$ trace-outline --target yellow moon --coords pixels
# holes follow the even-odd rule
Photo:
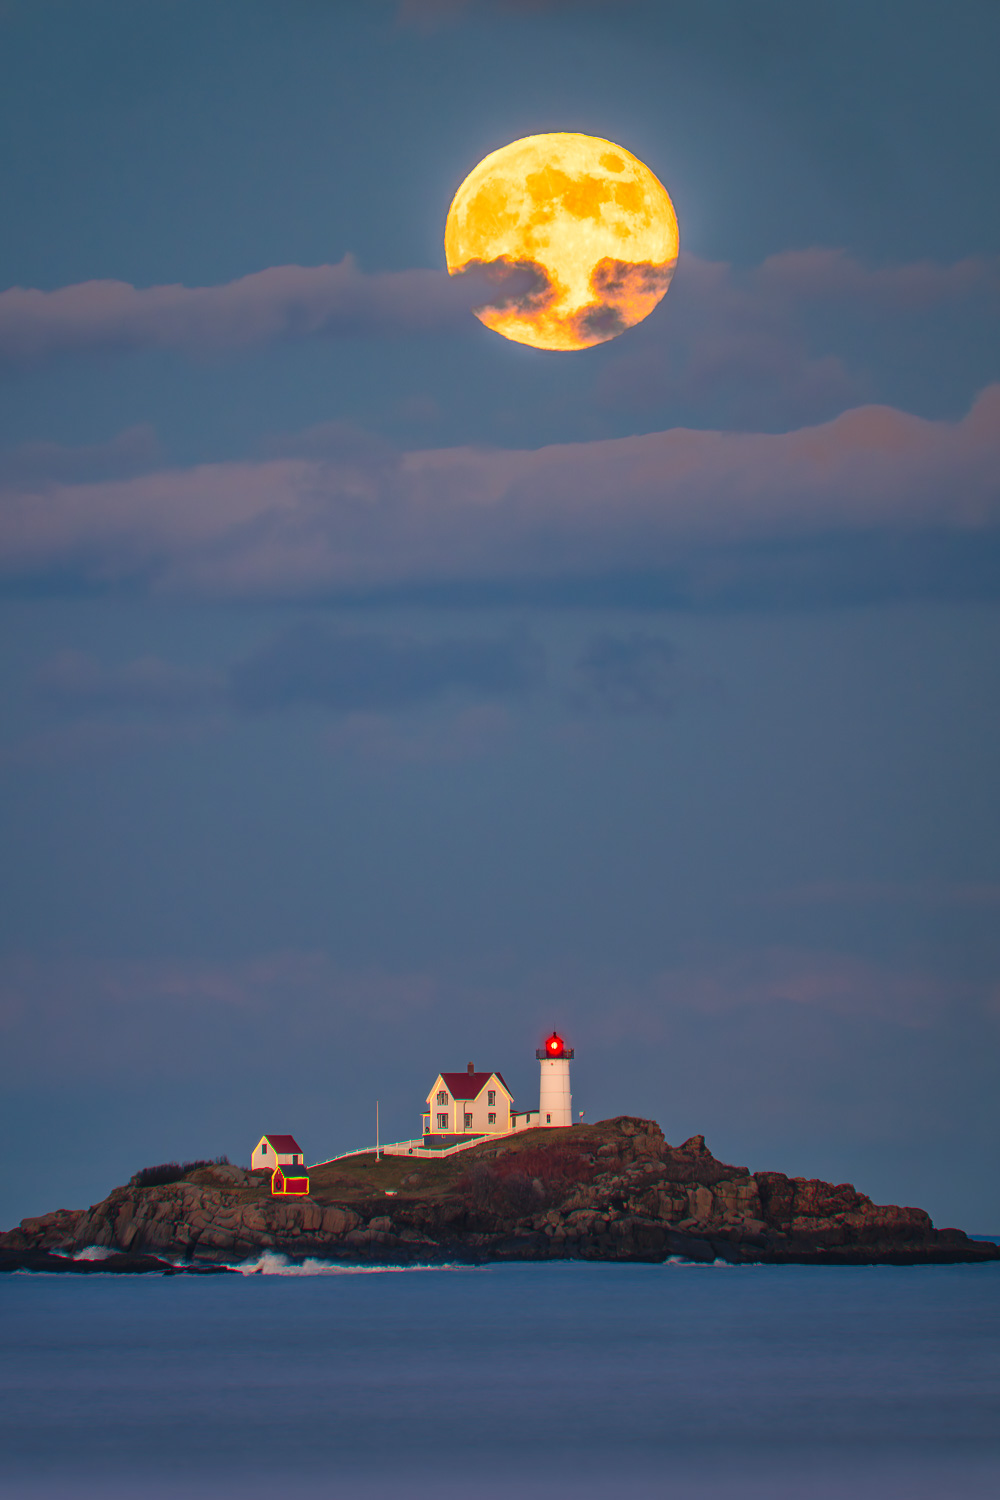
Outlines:
[[[607,341],[645,318],[665,294],[675,267],[679,241],[676,215],[668,193],[650,169],[623,147],[602,138],[572,133],[549,133],[522,138],[486,156],[461,183],[448,212],[445,233],[446,261],[451,275],[478,267],[521,267],[535,283],[525,294],[474,309],[483,324],[512,340],[548,350],[575,350]]]

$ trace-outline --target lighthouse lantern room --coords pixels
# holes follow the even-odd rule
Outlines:
[[[572,1125],[572,1105],[570,1083],[570,1063],[574,1056],[574,1049],[565,1047],[563,1039],[554,1031],[546,1040],[544,1047],[537,1049],[536,1056],[540,1063],[540,1084],[539,1125],[555,1127]]]

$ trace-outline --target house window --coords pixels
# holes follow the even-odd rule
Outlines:
[[[263,1142],[260,1148],[261,1154],[267,1154],[268,1150],[268,1146],[266,1142]]]
[[[301,1156],[297,1154],[293,1154],[292,1159],[292,1164],[299,1164],[301,1161]]]
[[[551,1124],[551,1114],[546,1113],[546,1122],[547,1124]]]
[[[449,1096],[446,1091],[439,1091],[436,1096],[436,1102],[438,1106],[447,1105]]]
[[[473,1114],[466,1112],[464,1115],[464,1125],[466,1129],[471,1128],[473,1123]]]
[[[437,1116],[437,1129],[442,1130],[447,1129],[448,1125],[448,1118],[447,1114],[439,1114]]]
[[[488,1105],[492,1107],[496,1105],[496,1091],[491,1089],[488,1093]]]
[[[488,1122],[491,1126],[496,1124],[496,1116],[495,1112],[488,1113]]]

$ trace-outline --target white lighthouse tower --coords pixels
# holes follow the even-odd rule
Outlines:
[[[572,1126],[572,1107],[570,1083],[570,1063],[574,1056],[574,1049],[565,1047],[563,1039],[554,1031],[547,1039],[543,1048],[537,1049],[536,1056],[540,1062],[540,1085],[539,1126]]]

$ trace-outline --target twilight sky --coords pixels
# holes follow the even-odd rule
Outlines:
[[[1000,98],[995,79],[1000,10],[992,0],[754,0],[0,0],[0,615],[2,627],[0,1053],[5,1140],[0,1220],[92,1202],[150,1161],[248,1152],[263,1130],[295,1132],[311,1161],[373,1141],[376,1097],[386,1138],[411,1136],[439,1068],[500,1068],[522,1105],[538,1095],[534,1047],[553,1025],[575,1046],[574,1105],[591,1119],[629,1112],[657,1118],[672,1144],[700,1131],[723,1160],[842,1181],[974,1232],[1000,1231],[1000,795]],[[549,129],[620,141],[661,177],[677,207],[683,252],[670,292],[647,322],[599,348],[551,355],[504,341],[470,315],[477,288],[444,274],[443,221],[456,186],[487,151]]]

